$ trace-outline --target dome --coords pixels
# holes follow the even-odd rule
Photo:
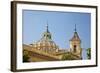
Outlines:
[[[34,47],[35,45],[36,49],[38,49],[42,51],[50,53],[57,52],[57,51],[59,48],[56,44],[52,39],[51,33],[50,33],[48,29],[48,25],[45,27],[47,27],[45,32],[43,33],[42,38],[33,45]]]

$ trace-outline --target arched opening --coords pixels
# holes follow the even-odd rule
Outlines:
[[[74,45],[73,53],[74,52],[76,52],[76,47],[78,46]]]

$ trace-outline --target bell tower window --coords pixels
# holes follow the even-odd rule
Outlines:
[[[76,52],[76,47],[78,46],[74,45],[73,53],[74,52]]]

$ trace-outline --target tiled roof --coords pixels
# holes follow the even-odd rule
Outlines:
[[[76,41],[76,40],[80,41],[80,39],[77,32],[74,32],[74,36],[69,40],[72,41]]]

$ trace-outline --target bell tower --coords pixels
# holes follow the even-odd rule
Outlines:
[[[75,55],[79,57],[79,59],[82,59],[82,54],[81,41],[78,35],[76,27],[76,23],[75,25],[74,34],[72,38],[70,40],[70,52]]]

